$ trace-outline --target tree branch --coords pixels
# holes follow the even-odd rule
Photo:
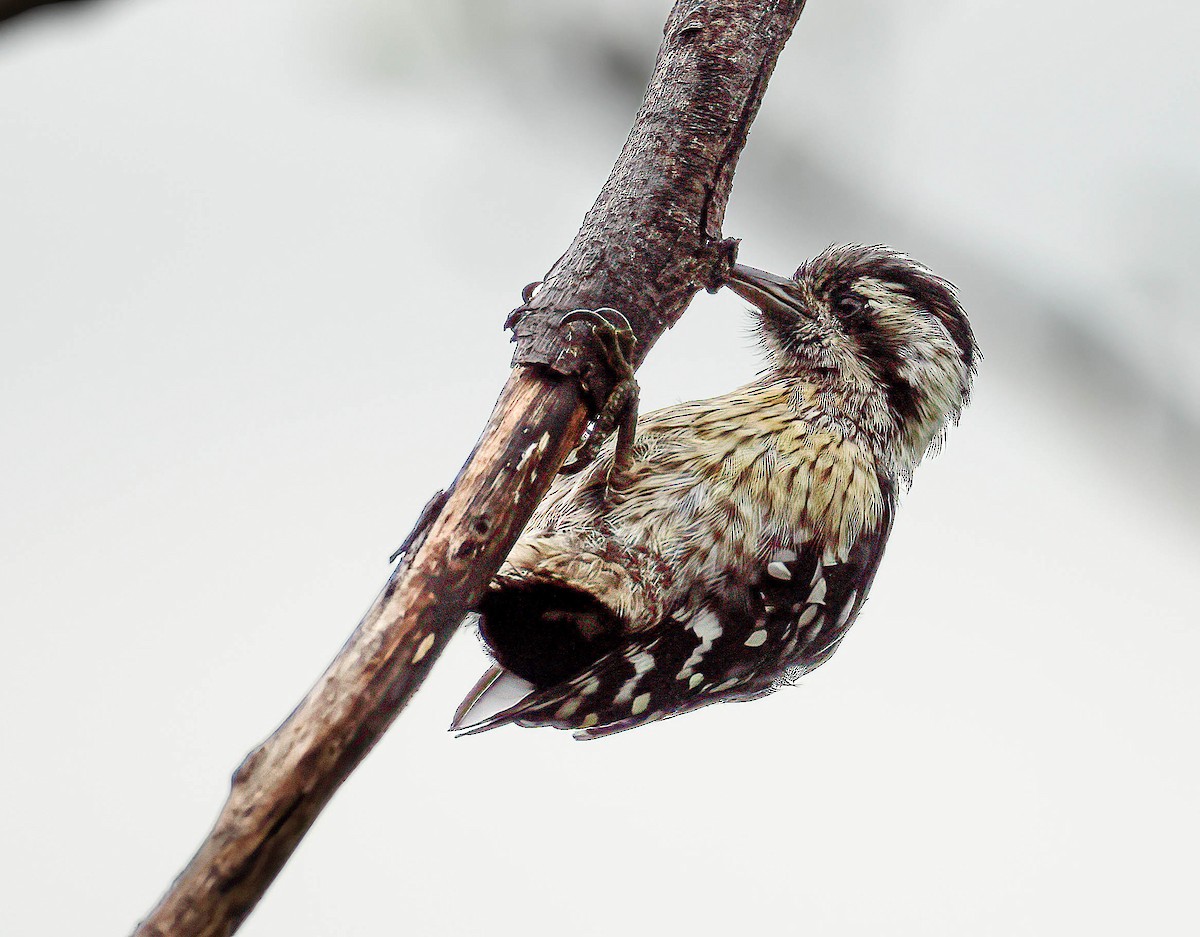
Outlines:
[[[580,368],[562,361],[580,360],[597,381],[606,376],[587,348],[572,347],[556,327],[558,315],[573,308],[611,306],[624,312],[638,338],[638,362],[702,287],[716,288],[732,255],[732,243],[718,241],[737,160],[775,63],[803,8],[804,0],[678,0],[668,19],[653,78],[624,149],[577,236],[516,323],[518,362],[475,449],[460,472],[447,501],[415,555],[398,565],[378,599],[323,676],[279,729],[244,761],[234,775],[231,793],[206,841],[135,934],[139,937],[216,937],[233,933],[253,908],[330,798],[407,703],[468,611],[475,606],[585,426],[589,412],[578,381]]]

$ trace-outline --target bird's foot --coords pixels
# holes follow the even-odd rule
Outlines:
[[[616,381],[598,413],[594,417],[587,435],[576,448],[570,461],[561,468],[561,474],[575,474],[593,462],[602,445],[613,432],[617,432],[613,463],[607,481],[609,490],[620,490],[633,461],[632,448],[636,432],[639,392],[631,360],[637,340],[625,315],[614,309],[603,307],[597,310],[579,309],[567,313],[562,320],[563,326],[577,320],[590,322],[592,334],[599,342],[604,359]]]

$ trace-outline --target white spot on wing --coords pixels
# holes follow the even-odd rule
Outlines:
[[[651,693],[643,693],[636,697],[633,701],[630,712],[634,715],[639,715],[647,709],[650,701]]]
[[[811,625],[804,631],[800,646],[807,649],[820,633],[823,627],[825,620],[824,616],[820,616],[815,618]]]
[[[784,581],[790,581],[792,578],[792,574],[785,564],[776,560],[768,564],[767,572],[769,576]]]
[[[694,689],[702,682],[704,678],[702,673],[694,673],[689,680],[689,689]]]
[[[554,719],[562,720],[570,718],[579,708],[581,704],[581,700],[577,698],[566,701],[554,714]]]
[[[636,671],[634,675],[624,683],[614,698],[613,703],[619,705],[628,702],[632,699],[634,691],[642,676],[654,668],[655,660],[651,654],[644,650],[640,650],[635,653],[625,655]]]
[[[693,617],[688,627],[702,642],[695,648],[690,656],[684,663],[677,678],[681,679],[689,674],[696,666],[700,664],[705,654],[712,649],[714,641],[721,636],[723,630],[720,620],[713,612],[705,608]]]
[[[822,578],[813,588],[806,601],[810,604],[824,604],[827,588],[827,584],[826,580]]]
[[[852,590],[846,600],[845,605],[836,622],[836,625],[839,629],[845,625],[853,609],[857,593],[857,590]]]
[[[768,633],[764,628],[753,632],[750,636],[744,643],[745,646],[754,648],[762,645],[767,641]]]

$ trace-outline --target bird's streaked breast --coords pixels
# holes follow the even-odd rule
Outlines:
[[[793,381],[757,382],[717,398],[686,403],[649,413],[639,420],[635,459],[618,497],[609,502],[588,493],[602,485],[612,458],[611,443],[585,474],[559,478],[500,573],[500,579],[531,575],[575,582],[629,622],[631,630],[650,627],[679,600],[678,590],[706,584],[735,586],[756,580],[771,552],[812,542],[830,556],[844,557],[864,529],[878,522],[884,509],[877,473],[867,448],[844,432],[821,426],[821,411],[811,388]]]

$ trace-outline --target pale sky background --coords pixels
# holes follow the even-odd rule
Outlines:
[[[511,729],[455,741],[444,728],[486,660],[471,635],[457,637],[416,700],[332,802],[241,933],[254,937],[420,934],[1179,935],[1200,932],[1197,574],[1200,570],[1200,329],[1193,270],[1200,243],[1200,134],[1195,5],[944,0],[812,0],[776,74],[738,174],[726,224],[748,263],[784,272],[831,241],[892,242],[958,283],[985,352],[976,399],[942,455],[918,471],[865,613],[835,659],[792,690],[581,745],[562,732]],[[151,906],[210,828],[240,758],[283,719],[335,653],[390,571],[386,561],[430,493],[450,482],[482,426],[508,369],[504,315],[568,244],[624,140],[662,32],[666,0],[355,0],[110,0],[77,12],[29,16],[0,28],[0,606],[7,665],[0,687],[0,934],[125,934]],[[726,390],[752,377],[758,365],[739,300],[702,295],[640,372],[645,408]]]

